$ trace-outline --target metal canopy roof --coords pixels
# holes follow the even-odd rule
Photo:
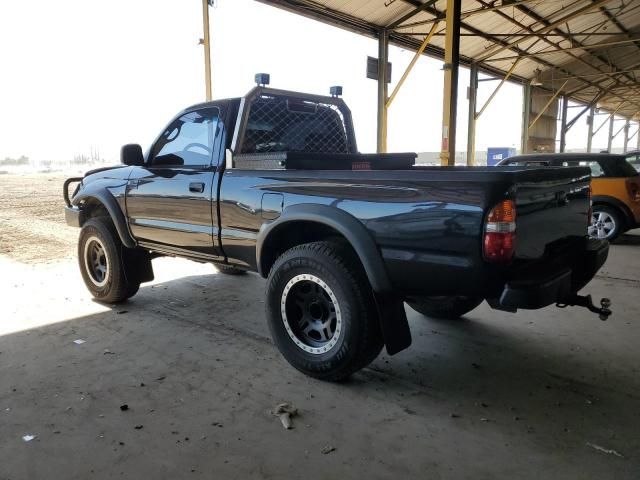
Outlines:
[[[576,101],[586,104],[597,102],[598,107],[629,119],[640,119],[640,28],[640,0],[462,0],[460,62],[465,65],[476,62],[482,72],[504,76],[513,66],[511,79],[522,82],[532,82],[553,91],[558,91]],[[416,50],[435,22],[441,21],[425,53],[443,59],[446,0],[257,0],[281,8],[375,38],[384,27],[389,31],[391,43]]]

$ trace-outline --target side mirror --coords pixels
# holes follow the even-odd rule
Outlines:
[[[125,165],[134,166],[140,166],[144,165],[144,158],[141,146],[137,144],[128,144],[121,147],[121,163]]]

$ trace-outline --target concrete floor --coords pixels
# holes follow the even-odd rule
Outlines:
[[[232,277],[216,274],[212,267],[174,259],[155,259],[156,279],[127,304],[111,308],[90,301],[73,261],[28,265],[0,256],[0,479],[173,478],[306,478],[551,479],[640,479],[640,303],[640,236],[626,236],[612,250],[608,264],[586,291],[612,298],[614,314],[607,323],[582,309],[548,309],[514,315],[493,311],[484,304],[461,321],[449,322],[423,318],[408,308],[414,339],[413,347],[393,357],[383,355],[345,384],[329,384],[309,379],[288,366],[271,343],[263,315],[263,280],[256,276]],[[269,410],[282,401],[293,402],[300,412],[291,431],[284,430]],[[37,436],[31,442],[22,441],[26,434]],[[322,454],[326,446],[336,450]]]

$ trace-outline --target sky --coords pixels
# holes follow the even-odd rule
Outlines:
[[[28,2],[0,1],[0,158],[24,155],[36,160],[65,161],[94,150],[107,160],[117,161],[121,144],[140,143],[145,149],[176,112],[205,98],[203,48],[197,44],[202,34],[201,0],[32,0]],[[216,6],[210,9],[211,25],[213,89],[214,99],[244,95],[252,86],[255,72],[270,72],[272,87],[326,94],[332,84],[344,86],[344,98],[352,110],[360,151],[376,151],[376,82],[366,78],[366,56],[377,56],[377,41],[249,0],[216,0]],[[388,151],[439,151],[442,114],[442,61],[422,56],[389,111]],[[477,124],[477,151],[492,147],[518,147],[520,142],[522,86],[507,82]],[[466,135],[468,70],[460,69],[457,150],[466,150]],[[391,46],[389,56],[394,68],[390,92],[414,54]],[[586,148],[586,124],[583,117],[568,134],[568,148]],[[497,82],[480,82],[479,105],[489,96]],[[606,148],[606,126],[594,140],[594,149]],[[622,133],[613,144],[622,146]]]

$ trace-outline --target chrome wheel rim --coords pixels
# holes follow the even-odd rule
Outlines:
[[[603,211],[595,211],[592,216],[590,225],[587,233],[592,237],[599,239],[608,239],[616,229],[616,222],[613,216]]]
[[[310,354],[324,354],[336,346],[341,335],[342,329],[342,317],[338,301],[332,289],[322,279],[310,274],[296,275],[286,284],[281,297],[281,313],[283,322],[288,335],[297,347]]]
[[[86,241],[84,251],[84,258],[85,266],[88,276],[93,284],[98,287],[103,287],[108,281],[110,270],[110,266],[105,247],[98,237],[92,236]]]

